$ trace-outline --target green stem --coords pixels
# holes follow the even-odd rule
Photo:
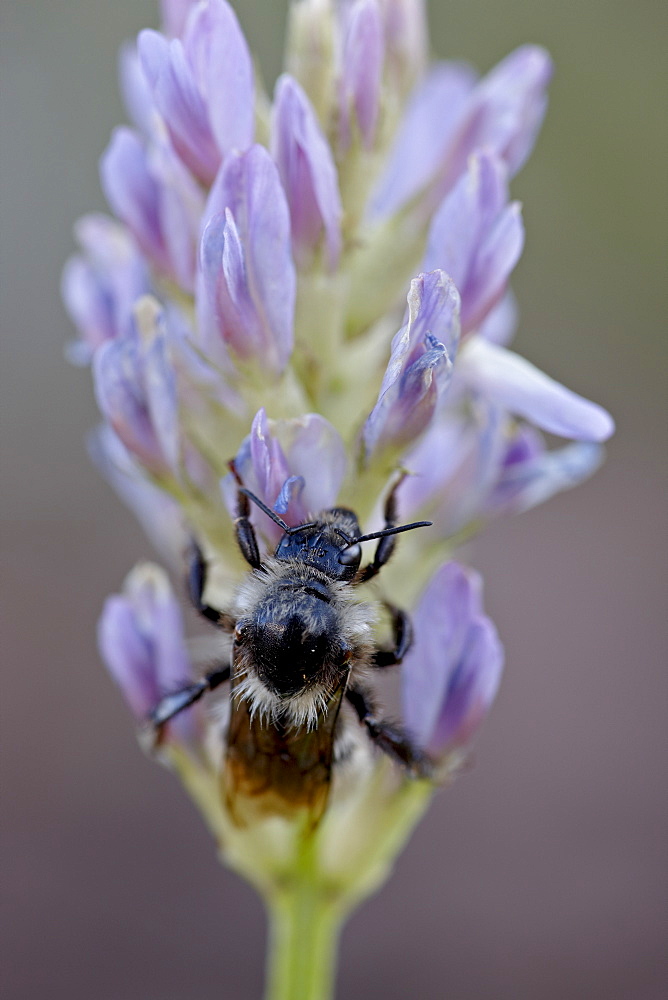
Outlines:
[[[321,886],[313,885],[306,876],[275,895],[270,902],[270,951],[265,1000],[332,1000],[334,987],[336,950],[342,918],[341,908],[324,894]]]

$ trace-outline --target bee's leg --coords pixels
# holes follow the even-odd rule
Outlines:
[[[371,739],[379,749],[409,770],[417,778],[428,778],[433,775],[433,763],[423,751],[412,743],[409,737],[401,727],[387,721],[376,718],[374,706],[367,692],[351,684],[346,690],[346,697],[355,710],[361,723],[365,726]]]
[[[227,631],[233,631],[236,623],[234,617],[203,602],[203,596],[206,585],[207,575],[207,563],[198,544],[193,540],[191,544],[191,554],[187,580],[189,597],[196,610],[205,618]]]
[[[357,576],[355,583],[363,583],[375,577],[389,560],[393,553],[396,543],[397,535],[388,535],[379,539],[372,563],[366,566]],[[397,502],[397,493],[400,486],[406,477],[407,473],[403,473],[391,489],[386,501],[384,511],[385,522],[384,529],[396,527],[398,517]]]
[[[382,668],[400,664],[411,646],[413,641],[413,630],[411,620],[407,613],[388,602],[384,603],[391,616],[394,640],[394,649],[377,649],[371,659],[371,667]]]
[[[148,721],[158,736],[162,727],[173,718],[196,702],[206,693],[213,690],[230,679],[231,669],[229,665],[211,671],[200,680],[164,696],[152,710],[149,714]]]
[[[262,569],[262,565],[255,531],[250,519],[250,513],[251,507],[249,497],[241,491],[242,481],[236,469],[235,463],[232,459],[228,464],[239,488],[237,492],[237,515],[234,521],[236,539],[242,554],[250,566],[255,569]]]

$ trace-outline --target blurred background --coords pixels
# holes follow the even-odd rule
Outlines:
[[[437,0],[430,9],[435,54],[469,60],[483,72],[523,41],[541,42],[557,63],[549,113],[536,150],[512,188],[524,205],[528,241],[513,284],[523,313],[517,348],[547,372],[610,409],[619,423],[604,468],[589,484],[517,519],[494,524],[466,555],[486,579],[486,602],[507,647],[507,671],[500,697],[478,743],[475,765],[450,792],[441,794],[401,858],[394,879],[353,917],[343,935],[338,997],[364,1000],[603,997],[609,1000],[660,1000],[668,988],[663,956],[666,937],[666,616],[664,334],[666,314],[666,146],[665,13],[657,0],[533,0]],[[74,335],[59,301],[59,271],[73,248],[71,226],[81,213],[103,208],[96,163],[122,113],[116,85],[116,47],[141,28],[158,24],[155,0],[3,0],[2,245],[3,691],[4,825],[8,996],[57,1000],[250,1000],[261,995],[264,933],[263,910],[251,890],[219,866],[204,826],[172,776],[142,757],[129,715],[98,660],[94,626],[104,599],[138,559],[153,555],[138,526],[87,461],[83,437],[97,419],[89,375],[66,364],[62,347]],[[285,2],[238,0],[235,6],[270,83],[279,70]]]

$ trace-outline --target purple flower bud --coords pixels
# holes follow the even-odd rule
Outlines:
[[[187,684],[192,678],[192,667],[187,653],[180,610],[164,571],[152,564],[139,564],[127,577],[122,594],[109,597],[105,604],[98,631],[99,648],[106,664],[137,721],[143,721],[163,696]],[[173,742],[192,742],[198,733],[198,708],[180,714],[166,729],[167,739]]]
[[[99,348],[93,360],[93,370],[96,396],[100,409],[118,436],[131,453],[136,456],[145,468],[157,475],[178,471],[180,448],[180,435],[175,376],[166,356],[166,345],[164,335],[158,334],[148,346],[141,344],[136,336],[108,341]]]
[[[187,290],[192,290],[196,255],[195,250],[199,222],[203,207],[203,196],[193,179],[167,146],[153,146],[149,155],[137,134],[130,129],[120,128],[114,132],[112,140],[101,161],[101,181],[108,201],[113,210],[127,225],[142,250],[158,269],[179,283]]]
[[[196,80],[206,102],[212,130],[222,155],[226,156],[233,150],[245,150],[252,144],[254,133],[254,78],[252,60],[245,38],[233,9],[225,0],[208,0],[197,5],[194,13],[187,23],[184,45],[189,61],[193,67]]]
[[[477,153],[470,159],[468,169],[442,203],[431,224],[423,267],[426,271],[438,267],[446,271],[455,283],[461,296],[461,319],[463,335],[478,327],[503,296],[509,276],[521,254],[524,238],[524,232],[518,203],[508,205],[507,171],[502,161],[490,153]]]
[[[546,89],[552,74],[552,63],[547,53],[541,47],[526,45],[514,51],[493,69],[478,85],[472,93],[465,113],[448,149],[439,186],[442,193],[450,189],[465,169],[469,156],[477,149],[489,149],[506,162],[511,177],[521,168],[530,153],[541,125],[547,105]]]
[[[290,420],[272,421],[267,418],[265,410],[261,408],[254,418],[251,433],[243,442],[235,459],[235,467],[245,486],[276,511],[291,526],[305,522],[309,516],[335,505],[347,468],[346,449],[338,433],[320,414],[309,414]],[[281,536],[281,530],[260,512],[254,511],[253,518],[270,545],[275,545]],[[236,508],[236,484],[230,475],[223,483],[225,497],[232,515]]]
[[[71,257],[64,269],[61,288],[63,301],[83,340],[69,350],[70,359],[78,363],[87,363],[95,350],[104,341],[128,334],[132,327],[132,310],[136,300],[151,289],[146,265],[125,227],[102,215],[92,214],[81,218],[76,225],[75,234],[85,254]]]
[[[384,218],[391,215],[426,186],[436,175],[445,158],[454,133],[467,107],[467,101],[474,87],[476,79],[473,69],[463,64],[443,62],[434,65],[419,84],[409,102],[392,148],[386,169],[371,199],[369,211],[372,218]]]
[[[252,143],[254,126],[252,64],[248,49],[234,12],[224,0],[209,0],[198,5],[185,25],[184,38],[167,39],[156,31],[142,31],[138,39],[138,48],[142,66],[156,105],[163,118],[175,149],[189,170],[207,185],[213,180],[222,158],[233,149],[245,149]]]
[[[353,137],[353,119],[359,131],[364,147],[370,149],[374,141],[379,111],[384,52],[383,24],[380,9],[377,0],[355,0],[349,11],[343,44],[340,101],[339,139],[342,149],[348,149]]]
[[[587,441],[604,441],[613,433],[614,423],[610,415],[600,406],[583,398],[555,381],[517,354],[484,340],[478,336],[467,342],[458,359],[457,375],[467,386],[487,399],[524,418],[546,431],[565,437]]]
[[[101,182],[106,197],[113,211],[124,221],[135,237],[142,251],[163,271],[168,271],[168,259],[160,222],[160,194],[158,185],[148,166],[146,151],[138,135],[130,129],[122,127],[114,131],[111,141],[100,162]]]
[[[263,147],[255,146],[245,153],[230,156],[224,165],[211,192],[207,212],[209,220],[202,237],[201,248],[202,287],[198,291],[200,315],[205,324],[212,317],[222,338],[239,358],[246,362],[251,361],[261,370],[277,376],[284,368],[292,352],[296,278],[290,243],[290,221],[288,207],[275,164]]]
[[[394,337],[389,361],[376,405],[364,425],[363,438],[367,460],[374,451],[388,446],[399,447],[411,443],[429,424],[438,401],[448,384],[452,373],[452,359],[456,353],[459,337],[459,295],[453,283],[444,272],[437,270],[413,279],[408,297],[408,321]]]
[[[205,102],[196,84],[180,39],[173,39],[170,43],[163,35],[151,30],[143,30],[138,37],[138,50],[142,68],[156,107],[164,119],[170,139],[177,154],[192,173],[206,184],[211,183],[220,163],[220,154],[211,129]]]
[[[402,698],[405,723],[420,745],[437,757],[469,742],[486,715],[496,695],[503,667],[503,650],[493,623],[482,611],[480,576],[452,561],[443,565],[431,579],[414,613],[415,641],[402,665]]]
[[[372,201],[372,215],[383,217],[393,213],[410,198],[429,185],[428,204],[443,197],[453,186],[466,169],[469,156],[477,150],[487,149],[504,161],[511,175],[517,172],[528,157],[543,119],[547,103],[546,89],[552,73],[551,61],[544,50],[535,46],[524,46],[512,53],[474,87],[471,71],[445,63],[445,68],[436,67],[417,91],[398,133],[389,167]]]
[[[337,266],[342,244],[341,229],[342,209],[336,168],[328,142],[323,134],[311,104],[298,83],[290,76],[284,75],[277,80],[273,110],[271,150],[285,190],[290,211],[293,249],[300,267],[308,266],[324,233],[328,269],[334,270]]]

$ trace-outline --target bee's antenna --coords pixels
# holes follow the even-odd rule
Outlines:
[[[272,520],[283,529],[286,533],[290,533],[291,530],[287,523],[277,514],[266,505],[256,496],[250,491],[244,487],[240,487],[239,492],[245,495],[251,500]]]
[[[434,522],[425,521],[421,521],[404,525],[386,528],[382,530],[360,536],[349,543],[345,548],[349,548],[357,544],[365,541],[383,537],[390,535],[399,533],[421,527],[431,526]]]

